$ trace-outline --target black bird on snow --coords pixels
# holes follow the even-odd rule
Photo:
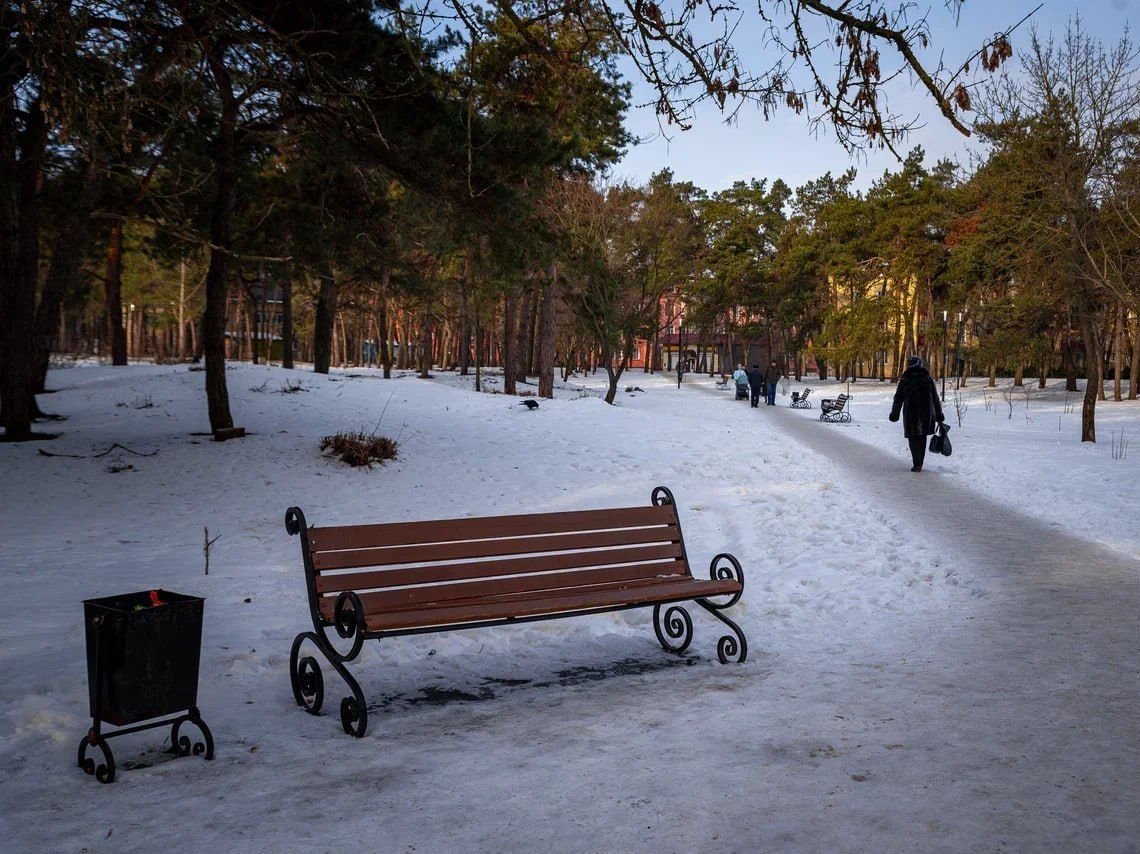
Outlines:
[[[527,399],[520,401],[519,405],[525,406],[530,410],[536,410],[539,408],[539,404],[537,401],[530,399]]]

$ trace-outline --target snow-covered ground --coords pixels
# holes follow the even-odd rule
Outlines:
[[[0,446],[0,574],[6,594],[0,603],[0,829],[11,850],[329,850],[349,844],[369,850],[892,850],[1028,848],[1127,850],[1140,838],[1136,623],[1140,578],[1136,563],[1089,548],[1098,583],[1056,570],[1045,582],[1009,572],[981,545],[957,555],[952,538],[928,524],[904,467],[898,485],[860,474],[890,458],[847,437],[902,452],[897,426],[885,423],[886,390],[858,385],[853,425],[811,424],[814,414],[752,409],[694,377],[679,391],[670,378],[628,373],[616,408],[597,399],[602,377],[574,380],[533,413],[508,396],[473,393],[470,380],[441,373],[433,382],[354,369],[331,376],[236,364],[228,374],[235,420],[252,435],[220,445],[207,439],[202,375],[183,366],[81,367],[53,372],[45,407],[68,416],[55,442]],[[369,735],[360,743],[342,734],[334,716],[311,718],[293,704],[287,670],[288,644],[307,625],[300,557],[282,522],[285,507],[300,504],[312,525],[407,520],[643,504],[658,483],[675,493],[695,573],[718,551],[733,551],[745,565],[746,592],[733,614],[750,639],[749,663],[724,667],[715,661],[716,624],[694,608],[695,640],[689,659],[671,658],[656,646],[647,611],[399,639],[371,645],[354,667],[371,702]],[[119,781],[102,787],[74,767],[74,748],[87,726],[81,599],[159,586],[207,597],[199,703],[217,741],[217,761],[165,760],[162,729],[115,740]],[[1046,544],[1066,560],[1080,545],[1033,521],[1055,522],[1120,550],[1136,545],[1137,457],[1114,463],[1103,448],[1082,448],[1036,400],[1016,427],[972,405],[951,459],[931,464],[930,482],[959,497],[977,494],[986,518],[1017,522],[1012,536]],[[375,426],[400,441],[399,460],[367,471],[325,461],[316,448],[323,434]],[[1120,404],[1120,424],[1140,430],[1140,408]],[[202,528],[219,537],[203,576]],[[118,451],[92,459],[115,441],[151,457]],[[326,668],[330,708],[341,694]],[[279,393],[287,380],[305,391]]]
[[[1140,401],[1099,401],[1096,412],[1098,444],[1080,443],[1081,406],[1085,382],[1080,380],[1080,392],[1066,392],[1064,379],[1050,379],[1042,390],[1034,379],[1017,388],[1009,378],[999,379],[997,388],[988,388],[985,378],[971,378],[956,400],[951,382],[947,389],[944,408],[954,452],[950,458],[928,455],[926,468],[981,492],[1024,513],[1132,556],[1140,550],[1140,525],[1133,524],[1140,495]],[[909,467],[910,458],[900,425],[887,422],[895,385],[865,380],[850,384],[810,381],[789,383],[788,390],[812,386],[813,409],[797,411],[799,418],[818,419],[818,399],[850,391],[853,422],[828,426],[888,452]],[[1114,456],[1113,449],[1124,443],[1124,451]],[[791,398],[782,397],[781,406]]]

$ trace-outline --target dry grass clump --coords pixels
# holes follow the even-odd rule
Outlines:
[[[365,466],[370,467],[374,463],[382,463],[386,460],[396,459],[398,443],[389,437],[358,432],[341,432],[322,438],[320,445],[321,452],[329,456],[333,456],[354,467]]]

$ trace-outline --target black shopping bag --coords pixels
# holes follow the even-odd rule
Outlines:
[[[952,455],[952,445],[948,435],[950,427],[943,423],[938,424],[938,431],[932,436],[929,447],[930,453],[937,453],[948,457]]]

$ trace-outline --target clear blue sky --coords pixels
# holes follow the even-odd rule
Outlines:
[[[737,180],[781,177],[793,187],[828,171],[841,172],[853,164],[859,171],[858,186],[863,188],[897,162],[889,153],[876,151],[852,158],[827,130],[814,135],[805,118],[783,109],[767,123],[755,107],[745,106],[734,123],[726,124],[720,112],[706,103],[698,112],[692,131],[670,130],[671,139],[662,138],[652,106],[634,106],[627,117],[627,128],[645,142],[632,148],[612,172],[614,178],[642,182],[660,168],[671,167],[678,179],[691,180],[707,190],[722,189]],[[1011,26],[1037,5],[1038,0],[966,0],[957,27],[940,0],[926,0],[931,7],[930,20],[934,41],[924,58],[937,62],[939,52],[944,53],[947,65],[958,64],[979,48],[995,31]],[[1134,39],[1140,19],[1140,0],[1045,0],[1044,6],[1013,37],[1014,56],[1011,67],[1017,66],[1017,55],[1029,42],[1031,25],[1041,33],[1063,33],[1069,20],[1079,12],[1084,30],[1108,44],[1114,44],[1128,26]],[[923,125],[901,144],[900,153],[921,144],[930,162],[943,156],[967,162],[970,143],[943,119],[931,102],[912,89],[906,77],[890,91],[892,109],[899,114],[919,116]],[[754,15],[738,28],[737,49],[754,68],[766,67],[759,26]],[[637,105],[652,101],[652,89],[637,78],[631,65],[622,70],[634,83],[633,102]],[[755,35],[749,40],[748,26]]]

